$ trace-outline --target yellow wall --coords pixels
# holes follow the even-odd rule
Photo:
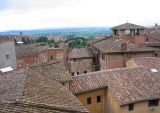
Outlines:
[[[126,62],[126,67],[130,68],[134,67],[138,67],[134,61],[134,60],[131,59]]]
[[[90,113],[105,113],[104,108],[105,108],[104,104],[105,105],[106,96],[107,92],[106,93],[107,89],[108,88],[103,88],[105,89],[101,89],[93,91],[82,93],[75,96],[88,108],[88,109]],[[87,103],[87,99],[88,97],[92,97],[91,98],[92,103],[89,105]],[[97,96],[101,96],[101,102],[99,103],[97,103]]]
[[[159,106],[155,107],[148,107],[148,101],[144,101],[146,102],[135,103],[134,106],[134,107],[133,111],[128,111],[128,105],[120,107],[122,108],[122,113],[160,113],[160,104],[159,102]]]
[[[106,110],[106,113],[121,113],[121,109],[119,104],[118,104],[116,100],[113,96],[110,91],[108,91],[107,96]]]

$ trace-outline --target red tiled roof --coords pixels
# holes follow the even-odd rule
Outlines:
[[[3,105],[7,103],[11,106],[11,111],[15,109],[15,106],[12,106],[14,104],[19,103],[23,105],[28,104],[26,105],[35,106],[39,106],[40,108],[41,109],[46,110],[46,113],[50,113],[50,109],[57,110],[63,110],[82,113],[88,112],[87,110],[73,94],[65,87],[55,80],[51,79],[48,77],[43,75],[42,73],[35,70],[27,69],[22,69],[20,70],[16,70],[8,73],[2,74],[0,74],[0,103],[3,103]],[[0,113],[4,110],[0,108]],[[36,112],[30,111],[27,112],[35,113]],[[20,108],[16,108],[19,109],[16,111],[20,110]],[[6,104],[5,107],[7,107]],[[26,109],[26,107],[23,108]]]
[[[73,48],[69,54],[69,57],[70,59],[75,58],[86,58],[93,57],[93,55],[89,49],[87,48],[81,48],[79,49],[75,48],[74,50]]]
[[[135,44],[131,42],[124,39],[116,38],[112,37],[110,38],[109,38],[105,40],[103,40],[99,42],[93,44],[93,46],[101,51],[101,52],[105,53],[109,53],[124,52],[140,52],[144,51],[142,52],[149,51],[155,51],[154,49],[149,47],[141,46],[137,44]],[[124,44],[122,43],[126,43],[126,50],[122,50],[121,48],[121,44]]]
[[[113,29],[121,29],[119,30],[123,29],[121,30],[132,29],[144,29],[144,27],[142,26],[137,25],[129,23],[126,23],[119,25],[112,28]]]
[[[29,67],[31,71],[32,70],[35,71],[36,69],[36,71],[41,73],[42,75],[50,77],[50,78],[59,82],[69,82],[73,80],[71,75],[69,73],[67,69],[67,68],[64,63],[60,63],[59,62],[55,63],[41,64],[31,66]]]
[[[140,58],[133,58],[133,60],[137,66],[145,67],[154,68],[160,68],[160,58],[156,57],[142,57]]]
[[[16,57],[19,58],[27,56],[34,56],[40,53],[48,48],[49,47],[43,46],[38,46],[26,45],[22,45],[20,46],[16,46],[15,50],[16,48]]]
[[[145,68],[139,67],[138,68],[120,69],[109,70],[92,73],[87,74],[73,77],[73,82],[71,85],[72,91],[76,94],[84,92],[89,91],[95,90],[99,88],[108,87],[108,90],[111,91],[111,92],[120,105],[123,105],[136,102],[143,101],[147,100],[160,98],[160,70],[157,71],[159,72],[152,72],[149,68]],[[87,88],[85,87],[90,86]]]

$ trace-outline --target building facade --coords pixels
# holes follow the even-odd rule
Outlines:
[[[38,63],[42,63],[53,62],[66,62],[68,57],[69,50],[67,49],[52,48],[50,48],[38,54]]]
[[[69,70],[72,75],[73,76],[82,74],[91,72],[95,71],[93,54],[91,52],[88,48],[82,48],[78,49],[72,49],[69,54],[68,58],[68,62]]]
[[[126,67],[126,65],[125,65],[127,60],[132,58],[145,57],[154,57],[155,55],[155,49],[153,48],[148,47],[144,46],[139,46],[141,45],[136,44],[124,39],[118,39],[114,37],[109,37],[104,40],[102,40],[96,43],[90,45],[90,47],[95,55],[94,54],[97,63],[96,63],[99,70],[111,69],[115,68],[119,68]]]
[[[16,60],[15,47],[13,38],[12,38],[8,36],[9,37],[0,37],[0,68],[3,68],[11,66],[12,68],[16,68],[17,64]]]

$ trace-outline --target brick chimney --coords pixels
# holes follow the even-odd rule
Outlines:
[[[127,50],[127,43],[121,43],[121,50]]]

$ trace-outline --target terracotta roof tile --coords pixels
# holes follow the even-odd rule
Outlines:
[[[132,59],[135,63],[137,66],[145,67],[154,68],[160,68],[160,58],[156,57],[144,57],[140,58],[134,58]]]
[[[72,89],[75,94],[81,93],[83,92],[95,90],[99,88],[108,87],[108,90],[111,91],[111,92],[116,99],[120,105],[123,105],[136,102],[148,100],[153,99],[160,98],[160,68],[157,73],[156,71],[155,73],[150,70],[152,69],[139,67],[138,68],[120,69],[109,70],[92,73],[87,74],[85,75],[77,76],[73,77],[73,82],[71,86]],[[89,86],[87,89],[86,86]]]
[[[75,48],[74,50],[73,48],[69,54],[69,58],[72,58],[70,59],[75,58],[86,58],[93,57],[93,55],[89,49],[87,48],[81,48],[79,49]]]
[[[8,73],[2,74],[0,74],[0,102],[3,104],[9,103],[8,104],[12,106],[10,107],[11,111],[15,109],[14,105],[13,107],[12,105],[18,103],[20,103],[22,105],[28,105],[40,107],[40,109],[47,110],[52,109],[59,110],[63,110],[75,112],[88,112],[87,110],[71,92],[65,87],[55,80],[51,79],[48,77],[43,75],[41,72],[35,71],[28,69],[22,69],[20,70],[16,70]],[[5,109],[0,108],[1,112]],[[32,111],[31,113],[36,113]],[[47,112],[46,110],[46,113],[49,113],[49,111]],[[24,109],[26,109],[25,106]],[[8,109],[7,107],[7,109],[6,112]]]
[[[27,56],[34,56],[40,53],[48,48],[49,47],[43,46],[38,46],[24,45],[19,45],[21,46],[17,46],[15,47],[16,51],[16,57],[19,58]]]
[[[144,29],[144,27],[142,26],[137,25],[129,23],[126,23],[119,25],[112,28],[113,29],[121,29],[119,30],[123,29],[121,30],[132,29]]]
[[[49,64],[44,64],[34,65],[29,67],[31,71],[32,69],[33,73],[35,71],[39,72],[45,76],[47,76],[59,82],[67,82],[72,81],[72,77],[69,73],[64,63],[47,63]]]
[[[110,38],[109,38],[105,40],[98,42],[92,45],[94,46],[94,47],[105,53],[109,53],[120,52],[134,52],[149,51],[155,51],[154,48],[147,47],[138,45],[139,44],[135,44],[131,42],[124,39],[116,38],[112,37]],[[122,43],[126,43],[127,47],[126,46],[126,50],[122,50],[121,48],[121,44],[124,44]]]

